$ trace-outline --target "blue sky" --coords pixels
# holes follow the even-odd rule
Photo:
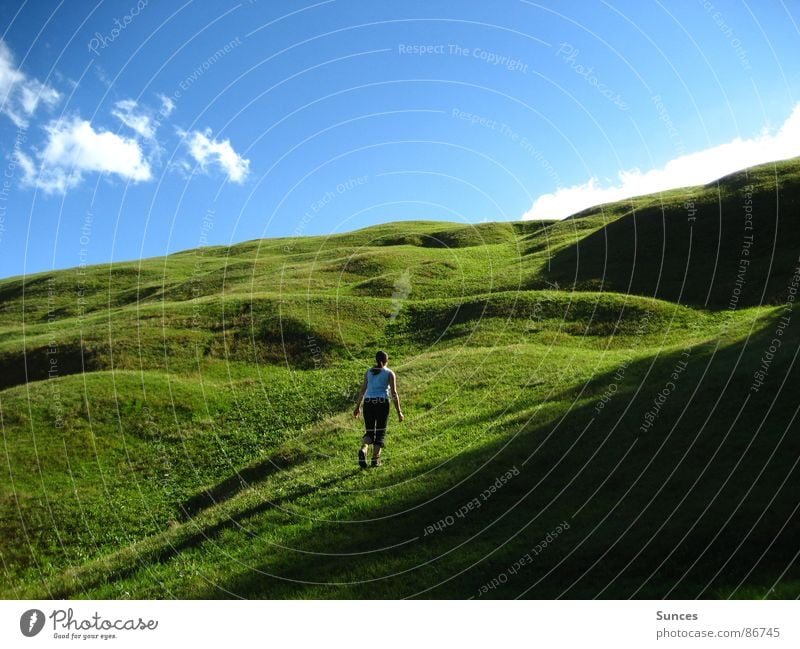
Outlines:
[[[283,1],[162,3],[122,0],[102,3],[4,2],[0,13],[0,127],[4,168],[0,199],[0,276],[161,255],[205,244],[225,244],[262,237],[327,234],[394,220],[435,219],[469,222],[561,217],[594,203],[711,179],[746,165],[800,154],[799,6],[795,3],[688,0],[677,2],[525,2],[518,0],[442,2]]]

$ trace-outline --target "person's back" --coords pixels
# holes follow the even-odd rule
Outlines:
[[[387,367],[389,357],[385,351],[377,351],[376,356],[376,365],[368,369],[365,373],[361,388],[357,397],[353,416],[357,418],[360,414],[362,398],[364,405],[364,415],[365,433],[362,439],[362,446],[358,453],[359,465],[363,468],[367,467],[367,455],[369,444],[373,446],[372,466],[379,466],[381,462],[380,455],[385,443],[386,429],[390,406],[390,400],[394,402],[399,422],[403,421],[404,417],[400,407],[400,400],[397,392],[396,377],[394,372]]]
[[[392,371],[385,367],[379,368],[371,368],[367,373],[367,390],[364,396],[368,399],[384,399],[389,400],[390,394],[389,384]]]

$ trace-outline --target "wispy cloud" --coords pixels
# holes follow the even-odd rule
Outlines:
[[[682,187],[704,184],[743,168],[776,160],[785,159],[800,155],[800,102],[777,132],[748,139],[737,138],[730,142],[672,159],[662,167],[643,172],[637,169],[619,171],[617,183],[603,186],[595,176],[582,184],[558,189],[554,192],[539,196],[528,211],[523,215],[522,219],[561,219],[596,205],[622,200],[630,197]]]
[[[175,103],[173,99],[163,94],[158,94],[158,97],[161,103],[160,115],[165,118],[170,116],[175,109]]]
[[[52,106],[59,102],[61,95],[55,89],[35,79],[30,78],[16,66],[12,52],[4,41],[0,39],[0,111],[10,118],[18,128],[28,127],[29,121],[41,104]]]
[[[125,125],[142,137],[148,139],[153,139],[158,126],[158,122],[154,120],[145,112],[141,109],[136,101],[132,99],[127,99],[116,102],[111,112],[111,114],[121,121]]]
[[[179,136],[183,137],[190,154],[202,171],[207,171],[210,165],[216,165],[224,171],[230,181],[236,183],[242,183],[246,177],[249,171],[250,160],[244,158],[236,152],[228,139],[219,141],[213,138],[211,129],[207,128],[202,132],[197,130],[189,132],[178,130]]]
[[[45,128],[47,139],[44,148],[35,152],[34,157],[20,151],[14,153],[23,172],[23,181],[48,193],[63,193],[80,183],[84,173],[90,172],[112,174],[133,182],[150,180],[152,176],[151,168],[137,140],[120,136],[109,131],[97,131],[88,121],[75,117],[53,120]]]
[[[49,193],[64,193],[80,184],[87,173],[109,174],[131,182],[149,181],[153,178],[152,165],[159,165],[162,148],[156,138],[159,122],[152,109],[132,99],[123,99],[114,104],[109,113],[133,133],[128,137],[95,125],[77,116],[52,119],[44,125],[45,140],[26,151],[17,146],[9,155],[16,160],[22,173],[22,184]],[[52,87],[28,76],[16,66],[13,54],[6,43],[0,38],[0,112],[8,116],[19,128],[27,128],[39,106],[54,106],[61,98],[61,94]],[[243,183],[248,174],[250,161],[236,152],[229,139],[215,139],[210,128],[188,132],[178,130],[191,158],[203,173],[214,167],[220,169],[232,183]],[[158,117],[168,118],[175,109],[175,101],[160,93]],[[185,160],[184,168],[191,167]]]

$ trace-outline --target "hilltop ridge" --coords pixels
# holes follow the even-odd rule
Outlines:
[[[785,311],[797,268],[799,159],[754,168],[712,184],[605,205],[559,222],[395,222],[329,236],[266,239],[180,252],[167,256],[0,280],[0,420],[8,462],[0,472],[1,593],[6,597],[499,597],[796,597],[799,592],[797,494],[789,488],[800,441],[794,433],[799,332]],[[354,395],[376,348],[390,349],[407,421],[391,420],[384,467],[362,473],[354,460],[362,423],[351,416]],[[556,529],[569,530],[501,590],[480,590]],[[463,519],[454,513],[507,473],[514,477]],[[768,352],[779,328],[782,346]],[[370,561],[352,561],[370,547]]]

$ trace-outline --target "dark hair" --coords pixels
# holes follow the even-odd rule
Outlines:
[[[382,365],[388,361],[388,355],[385,351],[379,350],[381,351],[376,352],[375,358],[378,365]],[[382,368],[371,368],[372,375],[378,375]]]

